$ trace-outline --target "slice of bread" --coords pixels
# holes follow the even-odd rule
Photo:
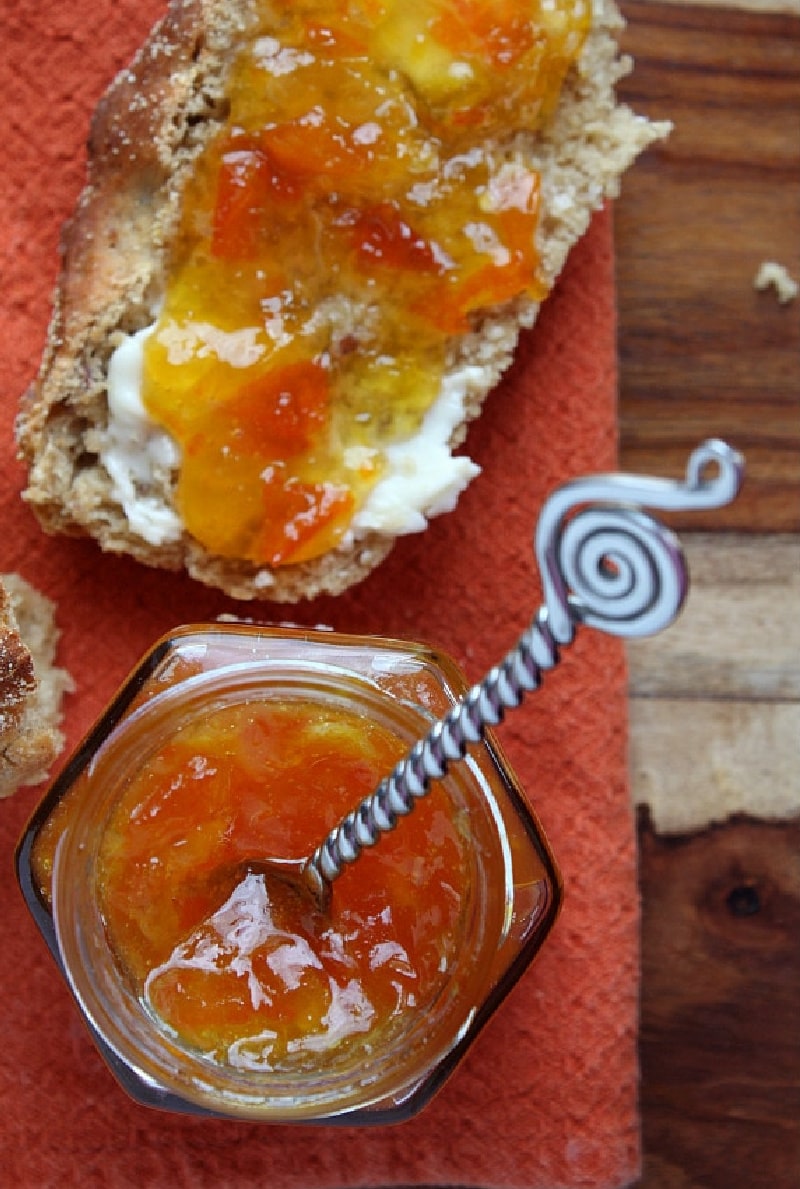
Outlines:
[[[30,470],[25,497],[47,531],[91,534],[105,550],[128,553],[150,565],[187,570],[197,579],[237,597],[290,602],[325,592],[337,594],[364,577],[389,553],[394,537],[371,529],[352,535],[322,557],[276,568],[214,556],[185,531],[155,543],[133,525],[102,457],[109,419],[107,376],[110,357],[121,340],[150,325],[160,300],[185,186],[199,155],[226,115],[226,77],[238,42],[246,33],[255,0],[175,0],[129,68],[119,75],[97,109],[91,130],[88,183],[63,237],[63,262],[48,340],[38,378],[24,398],[16,429],[20,451]],[[650,123],[616,101],[615,83],[631,64],[620,56],[616,39],[622,21],[610,0],[595,0],[593,25],[576,66],[571,69],[554,115],[542,130],[515,134],[514,149],[541,177],[541,205],[537,244],[542,277],[548,288],[555,282],[570,250],[586,230],[593,212],[618,192],[619,177],[644,148],[668,132],[668,125]],[[520,329],[534,323],[538,307],[535,301],[518,299],[502,307],[483,310],[468,333],[452,338],[445,380],[458,388],[463,411],[449,441],[454,448],[463,440],[466,426],[511,361]],[[137,479],[136,497],[174,518],[175,468],[164,462]]]
[[[62,749],[64,739],[60,729],[62,696],[74,688],[71,676],[54,664],[58,634],[55,624],[55,605],[16,574],[0,575],[0,797],[7,797],[22,786],[35,784],[45,779],[49,768]]]

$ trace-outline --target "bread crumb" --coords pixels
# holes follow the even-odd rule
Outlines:
[[[773,261],[765,261],[760,266],[754,281],[754,285],[757,290],[763,291],[770,287],[774,288],[779,302],[784,305],[796,299],[800,286],[791,276],[785,266]]]
[[[63,695],[75,688],[71,675],[54,664],[59,634],[55,624],[55,604],[16,574],[2,574],[0,578],[0,797],[8,797],[20,787],[39,783],[47,777],[48,769],[63,748],[65,738],[59,728]]]

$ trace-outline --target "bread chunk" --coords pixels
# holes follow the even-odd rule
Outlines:
[[[54,623],[54,604],[16,574],[5,574],[0,577],[0,797],[8,797],[21,786],[39,783],[46,778],[48,769],[62,749],[64,740],[60,728],[62,696],[73,689],[72,678],[54,664],[58,633]]]
[[[174,0],[128,69],[121,72],[99,105],[90,132],[88,182],[62,240],[62,266],[46,348],[37,379],[23,399],[16,429],[20,453],[30,469],[25,497],[47,531],[92,535],[106,551],[127,553],[152,566],[188,570],[194,578],[239,598],[292,602],[322,593],[338,594],[363,578],[388,554],[398,533],[423,528],[428,516],[452,509],[459,491],[478,471],[465,460],[453,489],[430,497],[420,511],[400,522],[363,517],[319,555],[280,565],[211,548],[186,528],[177,508],[181,451],[155,427],[120,427],[110,414],[109,368],[122,368],[120,346],[132,352],[160,310],[185,198],[201,156],[227,120],[229,75],[242,45],[274,15],[278,31],[282,6],[259,0]],[[542,296],[553,286],[571,248],[586,231],[593,212],[617,193],[621,175],[641,151],[668,131],[668,125],[651,123],[616,101],[614,85],[631,64],[620,56],[616,39],[622,21],[612,2],[594,0],[591,26],[578,59],[569,70],[555,111],[535,130],[517,129],[508,143],[492,147],[493,156],[520,162],[539,178],[539,215],[534,238]],[[466,427],[511,362],[520,330],[534,323],[541,298],[525,294],[471,312],[468,325],[448,341],[440,395],[456,412],[444,431],[446,452],[462,443]],[[333,351],[356,351],[367,317],[333,297],[326,305]]]

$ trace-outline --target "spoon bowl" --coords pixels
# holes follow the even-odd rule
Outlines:
[[[322,878],[315,864],[309,859],[270,858],[266,859],[247,859],[238,862],[225,872],[223,882],[232,888],[240,884],[243,879],[250,875],[263,877],[267,886],[271,906],[280,912],[285,911],[288,905],[311,908],[318,913],[327,914],[330,904],[332,887],[330,882]]]

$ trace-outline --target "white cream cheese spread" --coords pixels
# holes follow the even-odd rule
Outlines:
[[[456,428],[464,421],[466,392],[485,384],[482,367],[467,364],[445,376],[438,396],[415,434],[385,448],[383,473],[352,518],[345,544],[374,532],[395,537],[424,530],[430,517],[453,510],[462,491],[481,470],[470,458],[452,455],[449,444]],[[180,465],[180,451],[173,439],[150,420],[142,399],[143,345],[154,329],[154,325],[122,338],[110,358],[107,379],[109,418],[100,457],[112,480],[114,497],[123,508],[132,530],[154,547],[178,540],[183,530],[180,518],[168,500],[174,476]],[[360,447],[353,447],[344,454],[346,464],[358,467]]]

